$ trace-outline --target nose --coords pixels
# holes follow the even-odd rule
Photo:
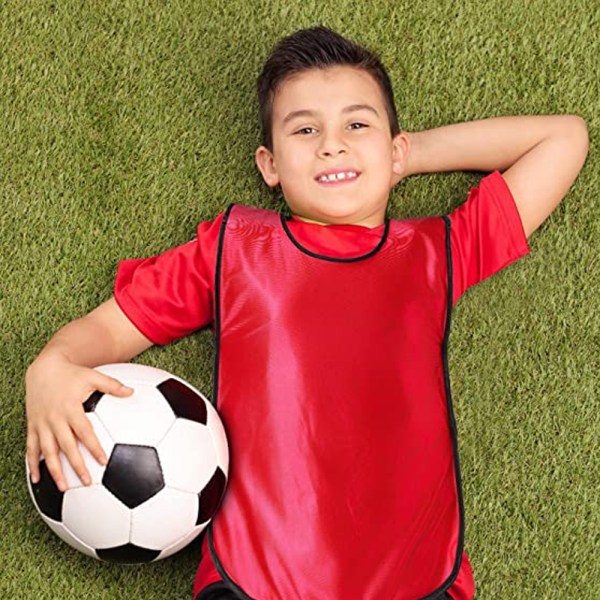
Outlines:
[[[324,131],[321,140],[318,151],[319,155],[326,157],[335,156],[347,152],[347,146],[342,137],[336,132],[332,130],[328,131]]]

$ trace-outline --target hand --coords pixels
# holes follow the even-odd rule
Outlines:
[[[27,442],[27,461],[31,475],[31,481],[36,484],[40,478],[39,468],[40,452],[45,459],[47,467],[58,488],[64,492],[67,488],[59,457],[59,449],[63,452],[76,473],[84,485],[90,485],[91,479],[78,447],[78,438],[101,465],[107,464],[107,459],[90,422],[85,415],[83,404],[95,390],[116,396],[123,397],[131,395],[134,391],[113,378],[109,377],[91,368],[76,365],[61,356],[50,355],[43,358],[39,357],[29,368],[26,375],[26,409],[28,425]]]

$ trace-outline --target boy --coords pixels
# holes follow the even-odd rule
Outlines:
[[[464,291],[531,251],[526,240],[566,194],[585,161],[589,141],[584,121],[576,116],[507,117],[452,125],[410,135],[399,129],[389,77],[375,55],[322,26],[298,32],[278,42],[257,81],[264,138],[256,153],[256,164],[269,187],[280,185],[292,217],[234,204],[213,221],[199,224],[197,239],[152,258],[120,262],[113,298],[57,332],[27,371],[28,461],[34,483],[39,477],[39,452],[60,489],[65,485],[57,453],[60,447],[84,483],[90,481],[76,444],[78,438],[102,464],[107,460],[83,413],[81,403],[94,389],[125,397],[131,390],[90,368],[103,363],[128,361],[155,343],[164,344],[213,323],[216,345],[214,399],[228,433],[232,464],[227,494],[203,541],[202,557],[193,590],[196,599],[237,598],[280,600],[471,599],[475,593],[472,573],[463,545],[464,529],[456,435],[446,359],[451,309]],[[456,170],[494,171],[472,189],[466,202],[447,216],[393,221],[385,217],[390,188],[409,174]]]

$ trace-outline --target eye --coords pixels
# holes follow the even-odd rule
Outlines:
[[[311,127],[304,127],[295,132],[295,134],[299,134],[303,135],[303,132],[309,131],[315,129]]]
[[[352,129],[356,129],[365,127],[369,127],[366,124],[358,122],[353,122],[355,123],[351,123],[350,126]],[[358,126],[359,127],[354,127],[354,126]]]

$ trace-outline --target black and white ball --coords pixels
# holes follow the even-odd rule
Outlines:
[[[224,496],[228,476],[229,454],[225,431],[216,409],[199,391],[183,380],[161,369],[130,363],[97,366],[99,371],[134,389],[134,393],[126,398],[95,392],[84,402],[84,409],[108,458],[108,465],[101,466],[80,442],[79,447],[92,480],[90,487],[83,485],[61,451],[60,458],[68,489],[63,493],[57,488],[42,458],[40,462],[40,481],[32,485],[27,466],[28,488],[34,503],[43,519],[57,535],[70,545],[88,555],[105,561],[131,564],[160,560],[182,549],[202,532],[215,514]]]

